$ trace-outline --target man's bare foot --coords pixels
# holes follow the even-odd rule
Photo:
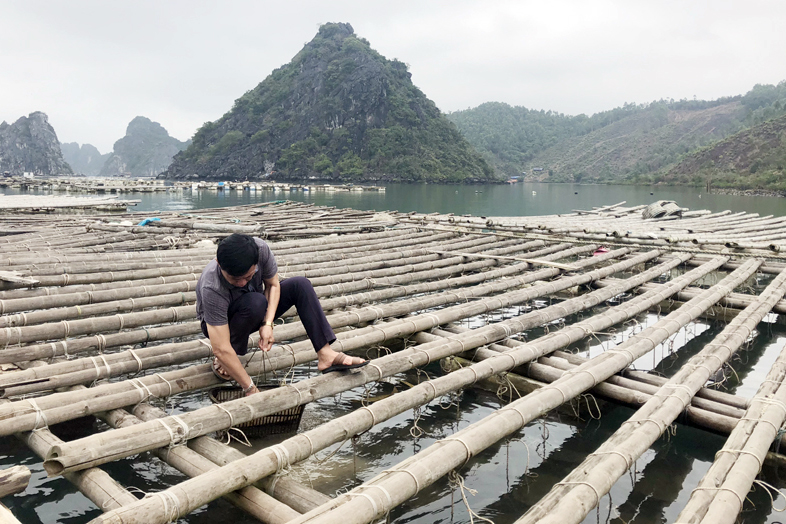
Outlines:
[[[328,370],[332,371],[344,369],[352,369],[367,364],[367,360],[342,353],[334,351],[328,344],[318,352],[318,370],[324,372]]]
[[[217,357],[214,357],[212,364],[212,369],[215,376],[220,379],[227,381],[231,380],[231,377],[221,365],[221,364]]]

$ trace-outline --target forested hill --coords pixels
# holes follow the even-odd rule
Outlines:
[[[766,121],[740,132],[710,146],[699,150],[687,156],[664,175],[656,177],[651,181],[682,184],[703,185],[709,183],[714,187],[730,187],[746,189],[754,189],[761,188],[777,190],[786,190],[786,114]]]
[[[502,172],[512,175],[526,171],[528,177],[546,181],[660,181],[684,157],[741,131],[786,113],[786,81],[776,85],[756,85],[748,94],[711,101],[660,101],[642,105],[630,104],[588,117],[584,115],[572,116],[488,102],[476,108],[448,115],[472,144],[479,150]],[[687,179],[671,176],[672,181],[687,183]]]
[[[371,48],[369,42],[356,36],[350,24],[334,23],[322,25],[317,35],[295,57],[237,100],[231,110],[217,121],[207,123],[194,134],[192,146],[176,155],[164,178],[233,179],[259,179],[271,173],[279,180],[313,178],[329,181],[377,181],[483,182],[495,179],[493,170],[440,111],[412,82],[406,65],[398,60],[388,60]]]

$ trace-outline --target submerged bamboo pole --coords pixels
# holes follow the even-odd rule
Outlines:
[[[752,333],[755,327],[786,291],[786,271],[776,278],[758,298],[741,314],[734,318],[718,336],[687,363],[641,408],[613,435],[537,504],[530,509],[518,522],[522,524],[530,522],[547,523],[580,522],[591,509],[599,504],[599,499],[631,465],[668,427],[687,406],[696,392],[734,353]]]

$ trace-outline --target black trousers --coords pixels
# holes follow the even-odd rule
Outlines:
[[[327,320],[311,283],[306,277],[291,277],[280,281],[281,292],[275,318],[279,317],[294,305],[310,340],[316,351],[337,339]],[[227,311],[231,345],[239,356],[247,353],[249,336],[260,329],[264,321],[268,303],[263,293],[249,291],[233,302]],[[201,325],[204,336],[208,336],[206,323],[202,321]]]

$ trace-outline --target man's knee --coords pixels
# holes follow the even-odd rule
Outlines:
[[[313,292],[313,286],[309,279],[303,276],[289,277],[286,281],[290,281],[290,285],[294,288],[296,293],[309,292],[309,293]]]
[[[247,316],[263,312],[267,309],[268,303],[266,297],[261,293],[252,292],[250,293],[246,293],[235,302],[234,306],[233,316],[239,314],[243,316]]]

